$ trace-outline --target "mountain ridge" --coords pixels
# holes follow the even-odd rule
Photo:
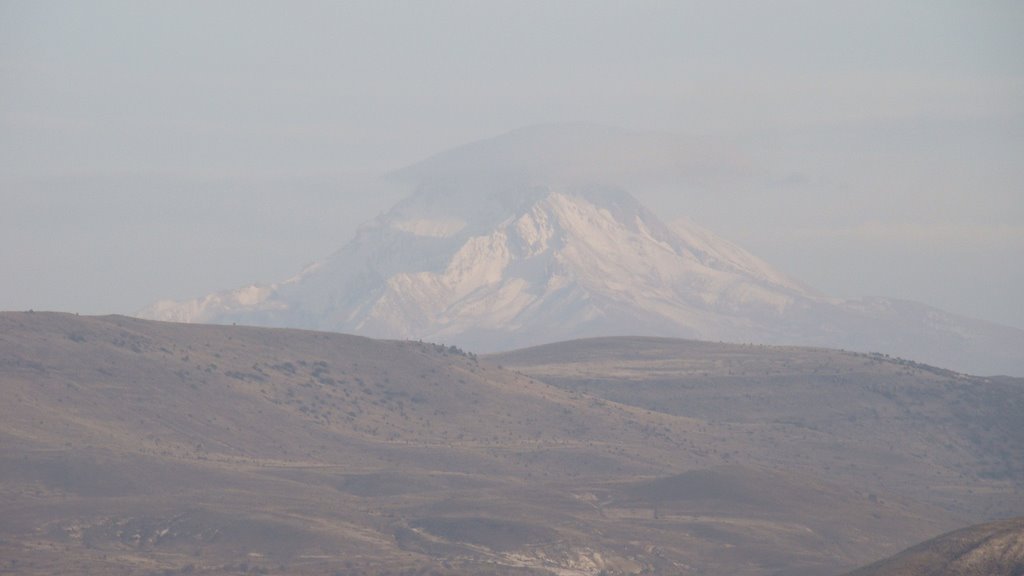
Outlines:
[[[649,311],[661,301],[682,300],[693,288],[675,286],[688,280],[693,287],[711,286],[690,298],[695,302],[674,307],[675,316],[705,313],[692,303],[723,300],[737,307],[759,299],[772,308],[787,297],[778,293],[801,292],[804,288],[777,273],[761,278],[750,271],[762,272],[771,268],[736,247],[716,248],[701,230],[685,240],[624,192],[605,189],[568,191],[529,187],[516,215],[504,216],[483,235],[464,230],[451,220],[405,219],[407,205],[424,201],[416,195],[370,226],[364,227],[350,246],[296,278],[276,286],[249,287],[180,308],[158,305],[142,315],[167,320],[208,321],[249,308],[270,312],[288,310],[288,300],[294,294],[302,306],[331,319],[337,329],[376,336],[450,340],[453,334],[473,329],[505,330],[502,323],[532,312],[531,306],[544,305],[546,297],[566,299],[584,308],[581,323],[612,311],[587,307],[589,298],[604,297],[612,308],[643,298]],[[330,306],[332,294],[357,299],[349,308]],[[632,246],[633,251],[614,260],[608,257],[617,244]],[[419,326],[406,318],[431,310],[434,315]],[[366,280],[379,282],[370,298],[359,294]],[[447,247],[447,258],[429,254],[436,247]],[[724,254],[744,257],[735,264],[720,257]],[[511,318],[502,316],[501,305],[512,305]],[[412,260],[418,266],[412,271],[399,271]],[[460,307],[475,307],[476,314],[461,313]],[[366,276],[350,273],[361,263]],[[726,287],[735,287],[734,295],[723,293]],[[455,232],[445,235],[433,232],[447,229]],[[354,287],[337,289],[347,281]],[[359,254],[368,245],[371,254]],[[429,330],[436,321],[441,329]],[[331,324],[323,323],[318,328],[331,328]],[[642,276],[645,283],[631,281]],[[496,317],[484,321],[489,312]]]
[[[883,298],[844,300],[828,298],[792,279],[741,248],[692,223],[666,224],[619,185],[621,174],[603,176],[600,165],[590,177],[580,167],[603,153],[661,149],[640,135],[588,126],[561,126],[518,131],[441,154],[400,172],[403,178],[419,179],[415,192],[357,231],[355,239],[332,255],[281,284],[249,286],[182,303],[160,301],[138,313],[145,318],[190,322],[231,322],[352,332],[376,337],[438,340],[486,353],[576,337],[630,334],[821,346],[885,352],[972,373],[1024,374],[1024,330],[971,320],[911,302]],[[670,147],[660,161],[671,162],[675,149]],[[557,173],[563,162],[570,176]]]

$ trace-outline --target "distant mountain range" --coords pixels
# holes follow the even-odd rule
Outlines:
[[[976,374],[1024,374],[1024,330],[966,318],[913,302],[880,298],[843,300],[826,297],[783,274],[741,248],[691,223],[667,224],[628,193],[631,163],[640,166],[651,158],[701,154],[699,145],[683,146],[671,139],[585,125],[560,125],[526,129],[443,153],[397,174],[416,183],[415,193],[360,229],[350,244],[291,279],[276,284],[248,286],[184,302],[160,301],[138,313],[143,318],[195,323],[235,323],[330,330],[379,337],[441,341],[484,353],[571,338],[630,334],[778,344],[796,344],[882,352]],[[616,159],[615,167],[594,159]]]

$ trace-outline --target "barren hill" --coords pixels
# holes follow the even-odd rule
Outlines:
[[[999,514],[1024,512],[1024,393],[1024,379],[979,378],[880,354],[864,354],[825,349],[725,344],[670,339],[621,337],[577,340],[489,356],[489,360],[564,389],[668,415],[700,418],[732,437],[745,438],[742,451],[727,456],[735,461],[809,472],[869,491],[882,490],[923,499],[979,521]]]
[[[1015,518],[964,528],[938,537],[915,546],[890,558],[852,572],[847,576],[1019,576],[1024,574],[1024,518]]]
[[[842,445],[816,422],[780,423],[772,410],[745,423],[723,420],[713,400],[693,398],[708,411],[646,406],[641,385],[636,400],[618,401],[601,389],[581,390],[517,373],[509,357],[484,359],[452,347],[295,330],[159,323],[122,317],[87,317],[50,313],[2,313],[0,322],[0,569],[17,574],[140,574],[189,573],[348,574],[595,574],[660,573],[699,574],[830,574],[875,560],[1012,501],[1014,485],[993,467],[954,476],[944,449],[966,456],[1006,434],[996,406],[1020,401],[1020,381],[991,382],[873,358],[805,350],[761,349],[768,366],[790,355],[790,372],[846,373],[847,361],[881,381],[906,370],[911,375],[891,381],[893,399],[912,398],[936,412],[956,390],[965,423],[987,416],[974,444],[960,444],[955,420],[951,434],[890,437],[892,472],[880,473],[877,453],[865,451],[855,422],[840,425],[855,438]],[[810,458],[832,453],[832,466],[876,471],[845,475],[797,459],[795,448],[766,449],[774,439],[794,440],[803,434]],[[752,393],[746,384],[725,379],[732,364],[725,362],[708,373],[722,374],[721,393],[733,399]],[[914,494],[891,483],[916,481],[933,472],[942,483]],[[885,389],[860,400],[888,418]],[[623,354],[635,356],[658,341],[623,341]],[[709,359],[733,349],[670,340],[678,346],[703,346]],[[919,404],[909,403],[903,417],[912,420]],[[758,349],[750,349],[747,368],[754,369]],[[583,351],[587,343],[569,343],[567,351]],[[914,392],[936,386],[943,392]]]

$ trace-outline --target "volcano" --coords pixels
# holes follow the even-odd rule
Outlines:
[[[525,129],[442,153],[396,174],[416,185],[411,195],[358,230],[352,242],[292,278],[272,285],[252,285],[184,302],[159,301],[138,314],[143,318],[192,323],[232,323],[338,331],[382,338],[430,340],[488,352],[581,337],[620,335],[665,336],[736,342],[809,345],[891,354],[966,372],[1024,374],[1024,331],[955,315],[914,302],[881,298],[842,300],[823,295],[784,274],[742,248],[689,221],[666,223],[631,196],[629,182],[652,162],[670,162],[679,170],[699,170],[715,160],[696,142],[581,125]]]

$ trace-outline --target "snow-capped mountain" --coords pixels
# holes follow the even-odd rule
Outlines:
[[[159,302],[139,313],[146,318],[185,322],[242,323],[342,331],[377,337],[433,340],[484,352],[577,337],[622,334],[671,336],[730,341],[804,344],[883,352],[963,370],[984,373],[1024,373],[1024,331],[968,320],[914,303],[886,300],[837,301],[819,295],[744,250],[689,222],[666,225],[617,184],[609,185],[578,170],[578,149],[608,141],[595,126],[543,133],[548,128],[522,131],[441,155],[404,171],[403,176],[419,182],[415,192],[388,212],[362,227],[347,246],[289,280],[273,285],[245,287],[186,302]]]

